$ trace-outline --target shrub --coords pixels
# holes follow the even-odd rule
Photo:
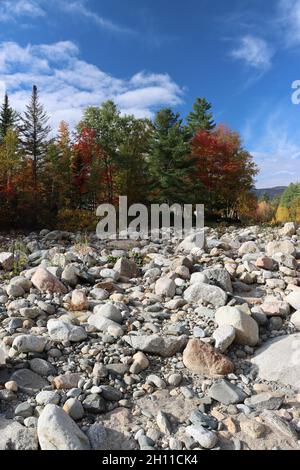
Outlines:
[[[87,210],[79,209],[63,209],[58,212],[57,223],[57,228],[72,232],[81,231],[95,231],[97,226],[98,220],[95,213],[91,211]]]

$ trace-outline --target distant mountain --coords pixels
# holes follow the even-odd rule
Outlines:
[[[269,195],[270,199],[272,199],[277,196],[281,196],[287,188],[286,186],[280,186],[276,187],[263,189],[256,189],[255,192],[256,196],[259,198],[263,196],[263,194],[267,193]]]

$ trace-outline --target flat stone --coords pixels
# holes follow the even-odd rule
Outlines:
[[[277,382],[285,385],[289,385],[299,390],[300,386],[299,350],[300,348],[300,333],[270,340],[258,349],[252,361],[253,364],[257,367],[258,377],[263,380]]]
[[[244,392],[238,387],[224,380],[222,380],[211,387],[208,393],[209,396],[215,400],[225,405],[235,404],[243,402],[246,396]]]
[[[180,337],[152,335],[148,336],[144,335],[131,335],[129,336],[124,336],[123,340],[127,342],[133,349],[138,350],[155,355],[166,357],[172,357],[177,353],[182,351],[185,347],[188,340],[187,336],[182,336]]]
[[[28,369],[21,369],[11,374],[11,380],[16,382],[20,390],[29,394],[33,394],[50,385],[45,379]]]
[[[283,397],[274,395],[274,394],[266,392],[264,392],[250,397],[245,400],[245,405],[246,405],[258,411],[271,410],[278,410],[281,406],[283,403]]]

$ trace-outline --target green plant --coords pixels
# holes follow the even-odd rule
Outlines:
[[[20,274],[24,269],[27,263],[27,256],[29,253],[29,251],[24,243],[22,239],[19,238],[15,240],[10,244],[9,250],[14,256],[14,262],[12,272],[14,276],[16,276]]]

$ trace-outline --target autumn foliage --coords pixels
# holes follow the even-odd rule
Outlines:
[[[243,148],[239,134],[222,125],[216,126],[211,111],[211,105],[204,99],[197,100],[185,123],[178,114],[169,109],[160,110],[153,121],[122,115],[113,102],[109,101],[98,107],[87,108],[75,129],[71,130],[66,122],[60,122],[56,137],[50,130],[47,116],[39,100],[38,91],[34,86],[32,98],[23,117],[18,117],[10,107],[7,96],[0,112],[0,224],[4,229],[29,227],[60,227],[72,230],[81,229],[93,229],[96,221],[95,210],[101,202],[117,204],[119,195],[128,195],[128,204],[175,203],[206,204],[206,213],[219,218],[253,217],[257,209],[257,202],[253,192],[254,180],[257,170],[250,154]],[[260,214],[265,210],[261,206]]]

